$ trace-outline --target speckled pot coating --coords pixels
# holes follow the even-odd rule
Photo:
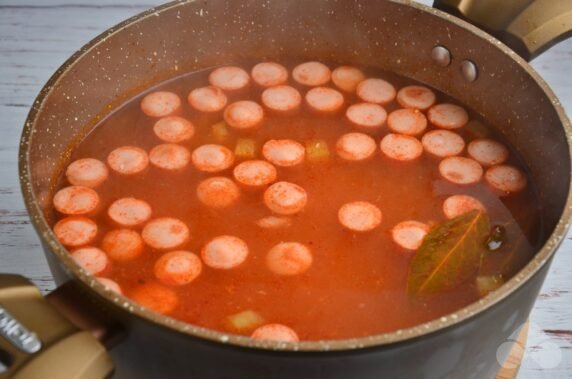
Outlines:
[[[404,0],[356,1],[332,0],[248,1],[209,0],[173,2],[134,17],[100,35],[75,54],[58,70],[41,91],[27,119],[20,146],[20,180],[27,208],[45,247],[51,267],[59,281],[73,279],[85,284],[85,290],[130,328],[129,346],[117,355],[142,362],[140,367],[147,367],[146,377],[172,370],[172,378],[189,368],[199,377],[295,377],[378,377],[387,376],[440,378],[475,372],[477,377],[483,377],[497,369],[495,350],[527,318],[547,271],[551,258],[564,237],[570,221],[572,198],[569,191],[571,166],[571,125],[555,95],[531,67],[508,48],[484,32],[442,12]],[[98,121],[131,96],[154,84],[189,71],[254,57],[276,59],[282,56],[371,65],[425,82],[468,104],[495,124],[518,149],[529,166],[545,212],[543,223],[545,243],[533,260],[498,291],[457,312],[415,327],[360,339],[290,343],[260,342],[245,337],[224,334],[187,324],[150,312],[125,298],[108,291],[73,262],[65,249],[55,238],[48,224],[51,189],[72,148]],[[453,62],[447,67],[438,67],[431,59],[431,49],[440,43],[452,52]],[[465,82],[458,69],[462,59],[471,59],[479,67],[479,79],[472,83]],[[123,362],[118,367],[126,366],[124,377],[130,377],[138,370]],[[224,366],[218,362],[217,353],[226,360]],[[183,352],[194,353],[194,358],[184,358]],[[151,363],[139,358],[148,355]]]

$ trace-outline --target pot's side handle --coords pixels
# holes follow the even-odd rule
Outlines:
[[[483,29],[501,40],[525,59],[529,61],[560,41],[572,36],[572,0],[434,0],[434,7],[460,17]]]
[[[32,283],[19,275],[0,274],[0,379],[43,379],[47,378],[70,379],[100,379],[108,377],[113,370],[113,366],[104,346],[88,331],[81,330],[73,324],[49,303]]]

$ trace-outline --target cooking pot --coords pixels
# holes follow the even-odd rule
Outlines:
[[[104,378],[114,370],[116,378],[490,378],[499,370],[503,357],[497,350],[526,320],[546,275],[555,252],[564,237],[572,214],[572,202],[570,190],[572,128],[558,99],[526,61],[572,31],[572,2],[568,0],[492,0],[438,0],[435,6],[475,22],[480,29],[450,14],[405,0],[283,0],[208,0],[173,2],[138,15],[103,33],[71,57],[52,77],[36,99],[24,127],[20,149],[20,178],[27,209],[40,237],[53,275],[60,287],[45,299],[23,277],[0,275],[0,360],[7,368],[0,378]],[[159,82],[195,70],[254,58],[279,60],[283,57],[373,66],[421,81],[463,102],[489,120],[516,147],[527,164],[541,204],[543,245],[534,257],[517,275],[492,294],[454,313],[411,328],[365,338],[293,343],[263,342],[198,327],[156,314],[106,289],[76,265],[50,229],[51,205],[50,194],[72,148],[102,119],[130,97]],[[495,34],[513,50],[481,29]]]

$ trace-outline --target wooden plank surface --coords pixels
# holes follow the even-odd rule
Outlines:
[[[0,0],[0,272],[19,273],[31,278],[45,293],[54,287],[36,235],[30,224],[20,195],[17,170],[17,153],[19,136],[28,110],[41,87],[61,63],[85,43],[109,27],[147,8],[158,5],[161,1],[143,0]],[[518,378],[524,379],[563,378],[572,378],[572,234],[570,234],[558,253],[531,316],[528,340]],[[533,65],[553,88],[570,114],[572,109],[572,39],[554,48],[536,60]]]

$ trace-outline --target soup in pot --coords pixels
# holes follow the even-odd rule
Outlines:
[[[534,187],[517,152],[487,121],[443,93],[411,80],[368,67],[286,61],[226,66],[190,73],[164,83],[128,101],[101,122],[73,149],[53,198],[53,231],[74,260],[109,288],[158,313],[199,326],[260,339],[287,341],[356,338],[407,328],[455,311],[494,291],[528,262],[540,240],[540,213]]]

